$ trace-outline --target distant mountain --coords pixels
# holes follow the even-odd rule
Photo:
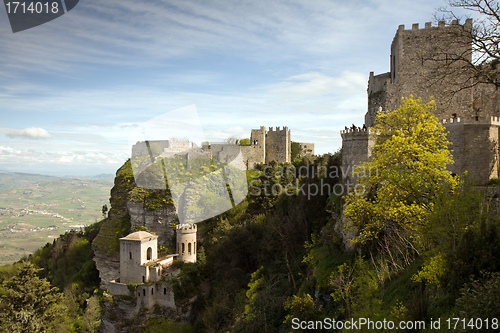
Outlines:
[[[114,174],[107,174],[103,173],[94,176],[88,177],[83,177],[86,179],[106,179],[113,180],[115,176]]]

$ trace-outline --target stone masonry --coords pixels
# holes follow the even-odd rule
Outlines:
[[[368,83],[368,108],[363,127],[351,126],[341,131],[343,168],[350,171],[353,166],[370,160],[374,137],[369,128],[374,125],[376,115],[379,110],[396,110],[402,98],[411,95],[415,98],[421,98],[424,103],[433,98],[436,103],[435,116],[440,119],[448,132],[448,139],[452,144],[451,149],[455,163],[448,168],[458,175],[468,170],[468,175],[478,184],[487,183],[489,179],[499,177],[498,155],[500,104],[500,91],[486,84],[477,84],[467,89],[456,89],[452,94],[449,89],[457,82],[472,80],[465,72],[458,70],[451,65],[445,69],[450,72],[437,82],[435,75],[436,62],[431,59],[447,60],[447,55],[463,54],[470,58],[472,47],[470,34],[462,33],[472,30],[472,20],[468,18],[463,26],[454,21],[447,27],[443,21],[434,28],[429,21],[422,30],[418,24],[413,24],[412,29],[406,30],[404,25],[399,26],[391,46],[390,72],[377,75],[370,73]],[[344,181],[349,180],[351,175],[348,171],[344,176]]]

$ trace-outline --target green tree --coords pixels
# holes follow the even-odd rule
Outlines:
[[[101,308],[99,302],[99,298],[97,295],[93,295],[92,297],[87,300],[87,308],[82,318],[82,332],[94,333],[99,332],[99,326],[101,322]]]
[[[31,263],[25,262],[17,274],[10,279],[2,283],[0,297],[0,320],[1,324],[0,329],[6,332],[43,332],[50,331],[58,325],[57,323],[64,321],[66,309],[59,305],[63,299],[63,295],[57,291],[57,288],[52,288],[47,280],[39,278],[36,274],[41,270],[35,268]]]
[[[240,139],[238,143],[240,144],[238,145],[250,145],[251,143],[249,138],[243,138],[245,139]]]
[[[364,187],[364,191],[352,191],[346,200],[344,215],[359,232],[355,242],[362,243],[378,238],[382,234],[405,229],[415,231],[417,227],[425,224],[426,216],[432,211],[433,203],[437,196],[456,187],[457,181],[445,167],[454,162],[448,148],[449,144],[444,128],[432,113],[434,102],[422,104],[420,99],[415,100],[411,96],[402,99],[401,106],[392,112],[385,111],[377,114],[376,125],[373,129],[376,136],[373,160],[356,167],[358,182]]]

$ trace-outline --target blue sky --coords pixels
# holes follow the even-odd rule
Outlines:
[[[389,71],[390,44],[399,25],[404,23],[409,30],[412,23],[430,22],[437,8],[445,2],[390,0],[364,1],[209,1],[181,1],[81,0],[75,8],[61,17],[38,27],[13,34],[5,10],[0,7],[0,170],[58,175],[91,175],[114,172],[130,155],[129,134],[142,123],[167,112],[195,104],[206,136],[210,141],[222,141],[230,136],[249,137],[251,128],[285,126],[291,129],[293,141],[314,142],[318,154],[337,151],[341,145],[340,130],[351,123],[362,125],[367,104],[366,91],[369,72],[381,73]]]

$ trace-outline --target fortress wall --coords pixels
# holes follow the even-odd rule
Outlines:
[[[387,89],[391,82],[391,74],[390,72],[374,76],[372,71],[370,73],[367,92],[368,94],[368,110],[365,116],[365,123],[368,128],[374,126],[376,114],[380,106],[383,110],[387,110]]]
[[[301,149],[299,156],[312,155],[314,155],[314,143],[307,143],[297,142],[299,145]]]
[[[256,166],[255,165],[260,163],[264,163],[264,159],[262,155],[262,148],[257,145],[250,145],[248,146],[240,146],[243,159],[245,165],[248,170],[252,169]]]
[[[146,141],[139,141],[134,145],[132,147],[132,156],[136,156],[140,155],[143,151],[147,150],[147,146]],[[163,150],[167,148],[169,148],[170,145],[169,140],[150,140],[152,141],[148,141],[150,145],[155,144],[156,144]]]
[[[479,184],[487,183],[493,167],[492,162],[490,158],[492,154],[492,150],[494,147],[490,139],[490,126],[486,124],[478,125],[474,125],[464,125],[464,156],[467,160],[465,164],[465,168],[472,179]]]
[[[117,281],[111,281],[109,284],[109,293],[111,293],[113,295],[122,295],[126,296],[130,295],[130,292],[126,284],[115,282]]]
[[[157,289],[156,298],[156,303],[161,306],[169,308],[176,309],[176,307],[174,297],[173,287],[171,284],[165,283],[157,283],[156,285]]]
[[[483,184],[487,183],[490,178],[498,177],[498,146],[500,122],[498,117],[467,117],[465,118],[447,119],[445,125],[447,132],[449,130],[448,139],[452,144],[453,156],[456,164],[449,167],[452,172],[460,174],[467,170],[468,174],[476,183]]]
[[[353,130],[341,131],[342,141],[342,157],[343,183],[345,184],[348,182],[352,184],[356,182],[356,180],[352,174],[354,166],[371,160],[372,152],[371,152],[374,145],[374,136],[367,130],[358,131],[357,129]]]
[[[449,147],[453,157],[454,163],[446,167],[454,174],[462,174],[466,168],[467,164],[467,158],[464,157],[464,149],[465,143],[464,128],[463,123],[452,123],[450,124],[445,124],[446,131],[448,132],[447,139],[452,143]]]
[[[480,116],[500,116],[500,89],[491,84],[478,84],[474,89],[474,98],[473,109],[474,113]]]

